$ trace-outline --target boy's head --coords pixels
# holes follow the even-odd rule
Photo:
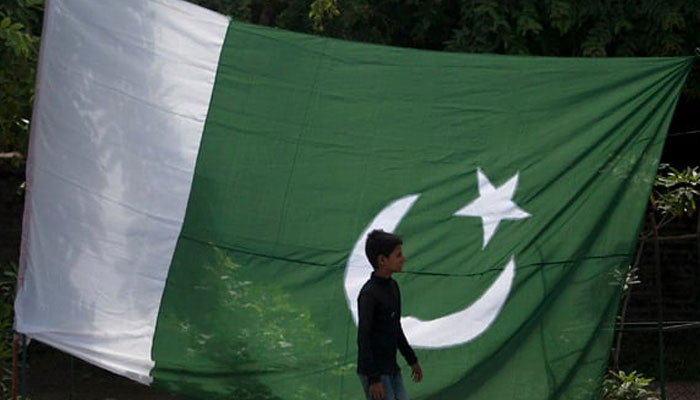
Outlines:
[[[398,257],[404,260],[400,247],[403,243],[401,238],[397,235],[379,230],[374,230],[369,233],[366,240],[365,251],[367,257],[372,266],[375,270],[383,263]],[[392,258],[392,253],[398,248],[398,254],[395,254]]]

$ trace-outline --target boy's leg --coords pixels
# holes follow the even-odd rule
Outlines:
[[[407,400],[407,396],[403,382],[401,371],[397,373],[388,376],[390,379],[394,397],[387,397],[388,399],[403,400]]]
[[[385,400],[397,400],[396,394],[395,392],[393,375],[387,374],[382,374],[381,379],[384,388]]]

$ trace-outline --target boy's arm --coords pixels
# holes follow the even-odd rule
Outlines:
[[[418,361],[414,351],[411,347],[407,340],[403,331],[402,327],[400,326],[398,341],[397,345],[399,350],[403,356],[406,361],[408,365],[414,365]]]
[[[398,348],[408,364],[411,366],[412,372],[412,377],[413,381],[418,382],[422,381],[422,370],[419,364],[415,353],[409,344],[404,334],[402,327],[400,326],[398,342]]]
[[[375,302],[373,296],[361,292],[358,298],[358,335],[357,339],[359,356],[360,363],[365,367],[365,372],[367,375],[369,384],[380,382],[380,375],[377,371],[371,346],[371,336],[373,316],[375,307]]]
[[[412,366],[418,362],[417,358],[414,351],[409,344],[406,338],[401,325],[399,321],[399,331],[397,347],[408,364],[408,365]],[[394,282],[398,298],[399,304],[399,317],[401,314],[401,299],[400,290],[397,284]]]

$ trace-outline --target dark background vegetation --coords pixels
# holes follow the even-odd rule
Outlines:
[[[438,51],[569,57],[624,57],[693,56],[700,43],[700,1],[692,0],[397,0],[191,0],[196,3],[242,21],[300,32],[349,40]],[[0,0],[0,272],[4,277],[0,283],[6,292],[12,293],[13,271],[18,264],[24,189],[24,170],[32,108],[34,85],[44,4],[43,0]],[[653,230],[652,214],[658,215],[657,222],[669,215],[659,234],[669,236],[696,234],[695,240],[662,241],[660,257],[664,279],[656,281],[653,246],[644,246],[638,267],[641,283],[631,287],[627,321],[655,321],[661,306],[665,319],[700,320],[700,266],[697,236],[700,230],[695,203],[699,186],[688,176],[674,184],[657,186],[657,197],[682,188],[688,196],[678,199],[681,208],[669,214],[652,201],[649,208],[644,232]],[[661,161],[682,171],[700,164],[700,66],[696,62],[678,103]],[[668,379],[700,382],[700,328],[670,331],[664,336],[665,370]],[[627,331],[621,343],[620,368],[639,370],[650,376],[659,377],[659,343],[657,331]],[[67,392],[66,357],[38,345],[37,358],[41,364],[34,369],[53,368]],[[79,363],[77,369],[82,375],[69,379],[102,379],[100,374]],[[2,307],[4,326],[8,327],[12,310],[10,296],[5,297]],[[0,347],[3,370],[8,367],[7,353],[9,341],[5,340]],[[4,378],[0,391],[4,394],[6,382]],[[39,384],[39,378],[31,378],[30,383]]]

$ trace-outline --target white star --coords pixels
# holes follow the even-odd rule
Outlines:
[[[484,249],[494,234],[501,220],[515,220],[530,217],[531,215],[520,208],[511,200],[517,186],[519,176],[518,172],[504,184],[496,189],[479,167],[477,169],[478,187],[480,196],[464,207],[455,212],[454,216],[470,216],[481,217],[483,228],[483,242],[482,249]]]

